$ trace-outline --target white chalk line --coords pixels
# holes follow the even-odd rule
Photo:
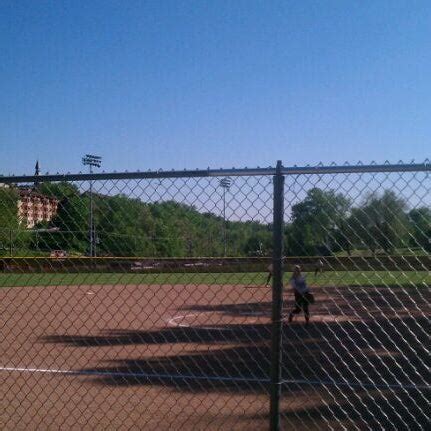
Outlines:
[[[190,313],[172,316],[174,317],[164,319],[168,326],[184,328],[193,328],[206,330],[229,331],[234,331],[238,329],[234,325],[231,327],[225,327],[206,325],[203,326],[199,325],[194,325],[187,323],[183,323],[183,322],[198,316],[202,316],[209,313],[216,313],[212,312],[202,311],[197,313]],[[248,324],[257,324],[262,322],[257,319],[264,317],[271,318],[266,312],[260,311],[245,311],[237,313],[239,316],[251,318],[256,318],[253,320],[249,319],[244,322]],[[320,322],[331,321],[329,322],[346,320],[339,316],[314,315],[312,321]],[[288,315],[284,315],[281,320],[284,322],[288,322]],[[353,320],[350,316],[347,320]]]
[[[42,373],[40,374],[54,374],[78,376],[84,375],[97,376],[119,377],[130,378],[144,378],[153,379],[188,380],[192,379],[197,380],[227,381],[250,382],[269,383],[269,379],[264,379],[253,377],[240,377],[220,376],[181,374],[165,374],[138,372],[120,372],[112,371],[90,370],[71,370],[53,369],[18,367],[0,367],[0,371],[13,372]]]
[[[25,367],[12,367],[0,366],[0,371],[7,372],[18,372],[80,376],[114,377],[131,378],[168,380],[202,380],[206,381],[256,383],[265,384],[271,384],[270,378],[261,378],[250,376],[244,377],[222,376],[183,374],[174,374],[135,372],[122,372],[94,370],[74,370],[52,369]],[[327,380],[288,379],[287,379],[281,381],[281,385],[290,385],[295,384],[300,385],[323,386],[330,386],[369,389],[388,389],[407,390],[430,391],[431,385],[399,384],[378,384],[355,382],[356,383]]]
[[[176,321],[182,321],[190,319],[204,314],[203,312],[199,313],[192,313],[181,315],[177,315],[171,318],[166,320],[167,324],[172,327],[191,328],[196,328],[206,330],[232,331],[236,328],[229,327],[221,328],[221,327],[205,325],[203,326],[193,326],[187,323],[179,323]]]
[[[175,315],[174,317],[166,319],[167,324],[172,327],[193,328],[196,327],[187,323],[179,323],[176,321],[184,321],[189,319],[207,314],[208,312],[203,311],[198,313],[190,313],[179,315]],[[200,325],[195,328],[208,330],[233,331],[237,328],[233,327],[226,327],[222,328],[218,326],[212,326],[208,325],[200,326]],[[267,313],[259,311],[252,311],[248,312],[237,313],[241,316],[246,317],[266,317]],[[247,323],[258,323],[256,320],[251,322],[248,319]],[[287,320],[286,316],[283,320]]]

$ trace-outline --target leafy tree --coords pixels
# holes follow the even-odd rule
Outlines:
[[[209,213],[201,213],[192,206],[173,201],[149,203],[123,195],[109,196],[93,193],[93,209],[97,255],[126,256],[158,256],[162,257],[205,256],[222,256],[224,251],[223,220],[220,216]],[[43,183],[38,186],[38,191],[43,194],[56,197],[59,201],[57,215],[49,222],[40,222],[32,233],[31,248],[37,251],[48,251],[58,249],[66,250],[71,253],[87,253],[89,246],[89,193],[81,193],[74,184],[61,183]],[[250,221],[245,222],[228,220],[226,224],[228,247],[228,254],[236,256],[253,255],[257,253],[269,254],[271,250],[271,231],[267,225]]]
[[[66,250],[70,252],[84,253],[88,250],[89,202],[88,197],[77,194],[72,194],[60,200],[56,215],[47,226],[42,225],[37,228],[44,227],[57,231],[42,232],[38,234],[38,243],[40,249],[50,250],[59,249]]]
[[[129,256],[150,255],[154,254],[154,247],[151,240],[155,230],[154,221],[147,205],[136,199],[131,199],[123,195],[109,197],[102,197],[98,196],[95,200],[95,222],[99,253],[104,254],[120,256]]]
[[[36,232],[33,232],[30,247],[36,250],[49,251],[59,249],[66,250],[70,252],[84,253],[88,245],[88,214],[88,201],[85,196],[81,196],[80,192],[77,186],[71,183],[65,182],[54,183],[50,182],[40,183],[37,187],[37,192],[47,196],[54,197],[58,200],[57,215],[50,221],[45,221],[38,223],[35,227]]]
[[[250,222],[248,223],[241,223],[237,230],[238,241],[238,247],[237,254],[251,256],[269,256],[272,251],[272,235],[271,231],[267,226],[254,222]]]
[[[19,195],[18,190],[14,187],[0,187],[0,254],[25,254],[28,249],[31,236],[24,222],[19,221],[18,212]]]
[[[334,244],[333,251],[338,251],[345,250],[349,256],[350,256],[355,245],[358,241],[357,234],[355,230],[352,215],[351,216],[341,219],[334,233]]]
[[[345,218],[350,205],[349,201],[341,194],[337,193],[333,190],[325,191],[318,188],[313,188],[307,192],[305,199],[292,207],[292,222],[287,230],[288,238],[287,245],[288,253],[292,255],[310,255],[332,249],[336,243],[335,233]]]
[[[374,253],[379,249],[381,249],[388,253],[393,252],[395,248],[399,247],[404,244],[408,234],[407,225],[407,218],[405,212],[407,206],[405,201],[390,190],[385,190],[381,196],[375,193],[370,195],[362,206],[353,210],[350,219],[350,229],[356,233],[356,237],[361,239],[364,244]]]
[[[38,192],[47,196],[51,196],[57,198],[60,202],[65,200],[71,197],[75,197],[80,195],[79,189],[75,184],[67,182],[60,182],[56,183],[50,182],[43,182],[36,187]]]
[[[5,254],[11,250],[14,246],[15,238],[19,229],[18,210],[18,204],[19,196],[16,189],[7,187],[0,187],[0,253]]]
[[[414,247],[422,247],[425,251],[431,252],[431,209],[427,207],[420,207],[422,208],[413,209],[409,212],[408,217],[410,224],[411,229],[410,230],[411,237],[410,240],[410,245]]]

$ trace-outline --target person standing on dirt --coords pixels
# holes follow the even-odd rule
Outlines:
[[[268,272],[267,280],[266,281],[266,287],[269,287],[269,284],[272,278],[273,274],[273,265],[274,264],[270,263],[267,268]]]
[[[268,287],[273,275],[273,265],[274,264],[270,263],[267,268],[268,272],[268,274],[265,286]],[[285,258],[283,256],[282,261],[282,266],[283,266],[285,262]]]
[[[316,277],[318,274],[322,274],[323,272],[324,265],[322,260],[320,259],[318,259],[317,263],[316,261],[315,273],[314,273]]]
[[[294,270],[292,276],[290,280],[290,284],[293,288],[295,300],[295,306],[289,314],[288,321],[289,323],[292,322],[294,315],[298,314],[302,311],[304,312],[306,324],[308,324],[310,319],[309,308],[309,304],[314,302],[314,298],[310,291],[309,287],[307,285],[306,280],[304,275],[302,275],[301,268],[299,265],[295,265]]]

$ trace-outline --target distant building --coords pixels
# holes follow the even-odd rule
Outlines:
[[[18,219],[21,224],[25,224],[26,228],[33,228],[37,223],[45,221],[49,222],[57,213],[59,201],[54,197],[45,195],[38,192],[39,181],[35,181],[33,187],[19,187],[18,190],[19,197],[18,204]],[[35,167],[35,176],[39,176],[40,170],[38,160]]]
[[[20,188],[18,191],[19,196],[18,205],[18,218],[20,223],[25,225],[28,228],[33,228],[37,223],[45,221],[50,221],[57,213],[59,200],[56,198],[44,195],[37,192],[32,189],[26,189]]]

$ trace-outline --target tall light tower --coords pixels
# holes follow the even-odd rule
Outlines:
[[[232,183],[231,179],[227,177],[223,178],[219,181],[219,186],[223,188],[223,225],[224,247],[224,255],[226,258],[227,252],[227,233],[226,212],[226,191],[228,191],[229,190]]]
[[[93,195],[92,191],[93,181],[94,180],[90,179],[90,186],[89,195],[90,199],[89,218],[89,243],[90,247],[89,252],[90,257],[96,257],[96,236],[94,224],[93,209]],[[89,166],[89,173],[92,174],[93,172],[93,167],[97,167],[100,168],[102,160],[100,156],[91,155],[87,153],[82,159],[83,165]]]

